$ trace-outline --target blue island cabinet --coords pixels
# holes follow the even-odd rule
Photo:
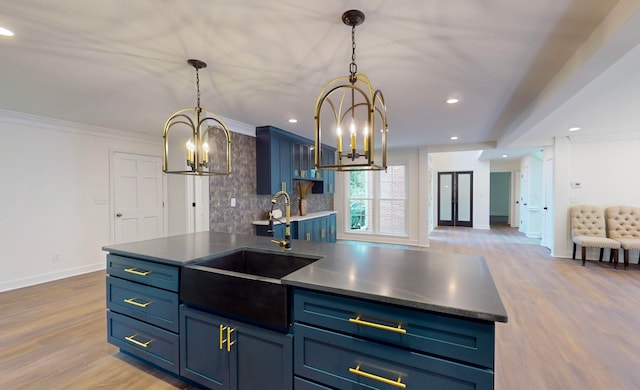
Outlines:
[[[181,305],[180,310],[181,331],[180,338],[180,375],[210,389],[265,390],[284,390],[293,388],[293,340],[292,335],[257,327]]]
[[[486,390],[494,388],[494,323],[478,321],[328,294],[296,289],[294,293],[294,369],[296,390],[327,389],[379,389],[383,390],[396,388],[417,389],[475,389]]]

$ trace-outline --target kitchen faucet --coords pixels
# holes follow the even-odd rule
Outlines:
[[[273,233],[273,209],[276,203],[278,198],[282,196],[285,198],[285,236],[283,240],[270,240],[273,242],[284,248],[286,250],[291,250],[291,244],[290,221],[290,197],[286,191],[282,190],[275,193],[271,200],[272,205],[269,214],[269,231]]]

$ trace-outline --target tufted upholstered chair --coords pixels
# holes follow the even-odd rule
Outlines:
[[[620,243],[624,253],[624,267],[627,268],[629,263],[629,252],[633,249],[640,249],[640,208],[628,206],[614,206],[606,209],[606,215],[608,231],[608,236]]]
[[[586,248],[599,248],[600,252],[599,261],[602,261],[604,248],[610,249],[615,260],[614,265],[617,266],[618,250],[621,246],[619,242],[607,237],[606,231],[605,214],[603,207],[588,205],[577,205],[570,208],[571,232],[573,244],[573,259],[575,259],[576,249],[577,245],[581,246],[581,252],[582,265],[585,266],[586,254]]]

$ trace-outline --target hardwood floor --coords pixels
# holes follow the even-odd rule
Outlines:
[[[509,323],[496,325],[496,389],[640,389],[640,338],[635,332],[640,324],[640,266],[632,263],[628,270],[615,270],[607,263],[589,262],[583,268],[578,260],[551,258],[546,249],[511,228],[497,228],[490,230],[475,230],[467,228],[443,228],[431,233],[429,250],[483,255],[487,261],[509,316]],[[169,375],[145,365],[122,353],[106,342],[105,293],[104,271],[17,290],[0,293],[0,389],[182,389],[193,388]]]

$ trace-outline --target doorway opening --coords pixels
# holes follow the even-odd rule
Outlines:
[[[511,172],[492,172],[490,175],[490,208],[489,217],[491,226],[509,226],[511,218],[510,212],[511,204],[510,196],[511,194]]]

